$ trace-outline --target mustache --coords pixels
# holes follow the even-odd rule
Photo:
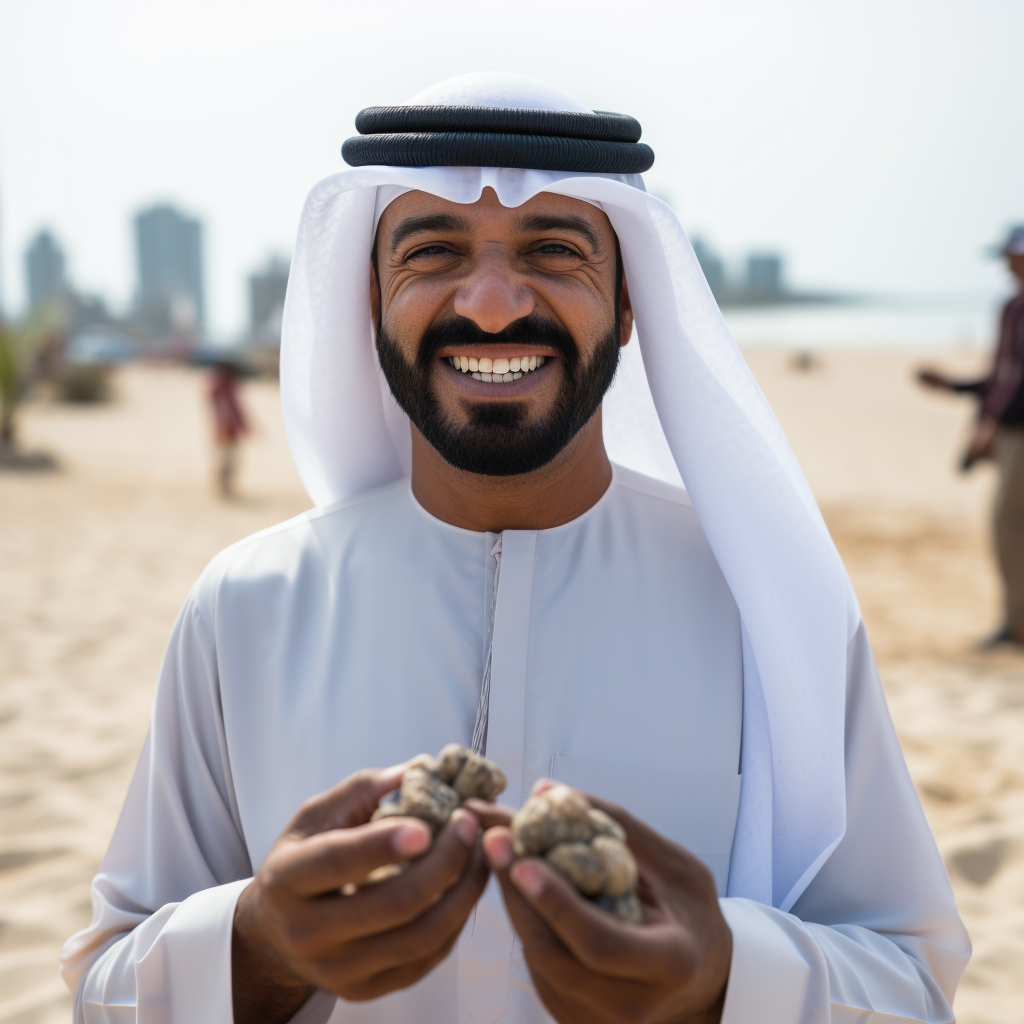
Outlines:
[[[423,334],[416,362],[424,369],[430,366],[439,351],[446,346],[489,345],[538,345],[552,348],[564,358],[569,370],[578,361],[579,355],[576,344],[568,330],[556,322],[532,314],[512,322],[498,333],[484,332],[474,321],[456,314],[431,324]]]

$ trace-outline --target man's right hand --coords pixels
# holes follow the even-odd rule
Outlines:
[[[936,389],[943,390],[952,390],[952,382],[944,375],[936,371],[926,368],[918,371],[917,376],[918,381],[926,386]]]
[[[349,1000],[367,1000],[413,984],[447,956],[487,882],[488,868],[480,845],[478,820],[466,810],[457,809],[431,845],[430,827],[415,818],[391,817],[370,823],[369,818],[382,795],[398,787],[405,766],[357,772],[331,790],[307,801],[277,840],[251,883],[241,894],[235,911],[232,954],[234,1017],[236,1024],[274,1024],[288,1020],[317,987]],[[341,888],[358,884],[376,867],[418,858],[396,877],[345,895]]]

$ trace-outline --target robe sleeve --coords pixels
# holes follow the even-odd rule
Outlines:
[[[954,1020],[951,1004],[957,984],[970,955],[970,943],[956,909],[949,881],[907,770],[885,701],[862,622],[849,645],[845,748],[847,827],[844,837],[788,914],[749,899],[723,898],[720,904],[733,935],[733,954],[722,1024],[863,1024],[895,1020],[945,1024]]]
[[[62,976],[75,996],[75,1024],[138,1021],[165,1024],[221,1024],[232,1019],[231,984],[231,939],[235,902],[252,873],[233,791],[222,720],[214,639],[198,607],[200,583],[183,607],[167,647],[156,688],[149,733],[110,847],[92,886],[92,924],[69,939],[61,953]]]

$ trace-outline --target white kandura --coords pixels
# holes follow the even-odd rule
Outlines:
[[[735,942],[724,1024],[818,1022],[831,1004],[834,1020],[864,1020],[866,1009],[906,1021],[949,1021],[948,1000],[961,968],[966,946],[944,870],[902,761],[862,627],[851,644],[851,710],[846,749],[852,799],[847,834],[790,914],[735,894],[741,794],[741,733],[764,709],[746,671],[749,648],[735,603],[685,492],[616,466],[612,485],[596,505],[577,520],[552,530],[476,534],[436,520],[417,504],[406,479],[262,532],[219,554],[195,586],[176,624],[161,671],[150,734],[111,846],[93,888],[94,920],[63,951],[65,979],[77,990],[76,1021],[118,1024],[137,1007],[139,1024],[223,1024],[231,1019],[231,927],[237,894],[301,802],[362,767],[391,764],[454,740],[468,744],[477,720],[480,683],[490,660],[486,754],[504,768],[510,782],[501,800],[518,807],[538,777],[551,776],[621,804],[702,858],[713,871]],[[490,885],[449,958],[416,986],[368,1003],[347,1003],[321,993],[295,1020],[344,1024],[552,1023],[537,998],[495,884]]]

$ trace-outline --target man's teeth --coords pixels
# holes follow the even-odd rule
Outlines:
[[[537,369],[545,363],[545,356],[532,355],[528,357],[500,358],[496,359],[454,356],[448,358],[450,365],[464,373],[471,373],[475,379],[494,383],[510,382],[521,379],[522,375]]]

